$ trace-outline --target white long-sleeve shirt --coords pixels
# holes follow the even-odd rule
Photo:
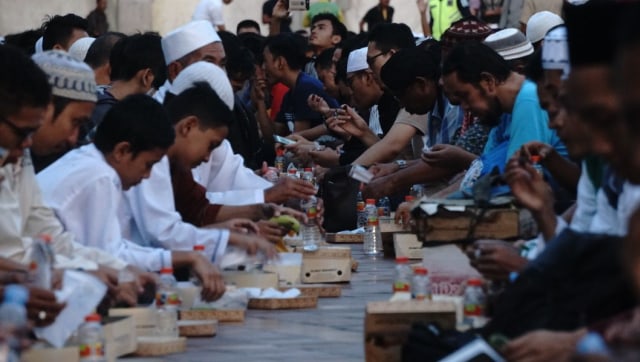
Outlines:
[[[74,233],[85,245],[101,249],[122,259],[132,265],[147,271],[158,271],[165,267],[172,267],[171,251],[159,248],[143,247],[124,238],[123,237],[118,216],[123,200],[123,193],[121,181],[117,173],[106,161],[103,155],[92,143],[91,144],[69,152],[37,175],[45,203],[52,208],[66,229]]]
[[[127,264],[120,259],[108,253],[98,249],[84,246],[77,242],[73,234],[66,231],[52,209],[48,207],[43,203],[40,190],[36,181],[34,170],[28,150],[22,159],[15,164],[7,164],[0,168],[0,255],[18,262],[25,264],[30,260],[33,246],[33,238],[43,234],[49,235],[52,239],[52,245],[55,255],[55,267],[60,268],[67,268],[71,269],[80,268],[91,270],[96,269],[99,264],[122,270]]]
[[[124,235],[131,240],[143,246],[158,246],[172,250],[193,250],[194,245],[205,245],[205,254],[209,256],[213,262],[218,262],[225,251],[229,237],[229,231],[220,229],[200,228],[183,221],[180,214],[176,210],[171,179],[169,160],[165,155],[152,169],[150,177],[124,193],[127,207],[121,210],[120,216],[124,231]]]
[[[208,161],[193,169],[194,179],[207,189],[207,197],[211,203],[227,205],[244,205],[260,203],[264,203],[264,190],[274,185],[254,173],[254,171],[244,166],[244,162],[242,156],[233,153],[230,143],[225,139],[221,145],[213,150]]]

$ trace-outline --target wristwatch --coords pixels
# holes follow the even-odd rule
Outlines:
[[[400,168],[398,169],[403,169],[407,167],[407,164],[405,160],[395,160],[394,163]]]

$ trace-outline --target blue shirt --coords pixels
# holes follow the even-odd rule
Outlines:
[[[339,105],[337,101],[326,94],[320,81],[311,77],[305,73],[301,72],[297,79],[295,87],[285,94],[280,111],[277,116],[276,122],[288,124],[289,122],[302,121],[309,121],[312,128],[323,123],[322,115],[314,111],[308,106],[307,99],[312,94],[316,94],[322,97],[328,104],[332,108],[337,108]]]
[[[525,80],[516,98],[511,115],[507,114],[502,115],[499,125],[491,130],[484,152],[486,154],[505,141],[509,141],[507,152],[507,160],[525,144],[532,141],[537,141],[548,144],[555,148],[558,153],[564,157],[568,156],[565,145],[561,142],[555,131],[548,127],[548,114],[540,106],[537,91],[536,84],[528,80]]]

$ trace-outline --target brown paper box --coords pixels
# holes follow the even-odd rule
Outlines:
[[[405,343],[412,324],[419,321],[428,322],[437,322],[445,329],[455,328],[456,322],[456,309],[454,303],[442,302],[408,301],[400,301],[396,302],[371,302],[367,304],[365,323],[365,356],[367,362],[378,361],[401,361],[401,355],[402,345]]]
[[[137,338],[134,318],[130,316],[131,317],[108,317],[103,320],[103,329],[105,337],[106,350],[106,354],[108,361],[114,361],[119,357],[135,352],[137,348]]]
[[[133,317],[133,326],[135,326],[135,333],[137,337],[154,335],[156,326],[156,316],[155,309],[150,307],[148,308],[115,308],[109,309],[109,317],[129,316]]]
[[[278,275],[275,273],[268,273],[256,271],[249,272],[241,271],[224,271],[223,276],[225,283],[230,285],[234,285],[239,288],[251,287],[262,288],[264,289],[269,288],[278,288]]]
[[[410,259],[416,259],[421,260],[423,256],[423,244],[417,238],[416,234],[396,234],[393,236],[394,242],[395,257],[407,257]]]
[[[363,243],[364,239],[364,234],[345,234],[327,233],[325,236],[327,243]]]
[[[263,270],[267,272],[275,273],[278,275],[278,279],[279,285],[292,285],[299,284],[301,279],[301,265],[286,265],[268,264],[263,266]]]
[[[78,347],[65,347],[60,349],[50,348],[46,348],[36,349],[32,348],[21,355],[21,362],[51,362],[56,361],[75,362],[79,362],[79,352]]]
[[[322,247],[314,252],[303,251],[302,280],[303,283],[320,283],[343,282],[349,282],[351,278],[351,249],[347,247]]]

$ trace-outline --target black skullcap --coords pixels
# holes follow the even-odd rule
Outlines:
[[[381,69],[381,78],[384,84],[393,92],[402,92],[415,82],[416,77],[423,77],[438,82],[440,75],[440,52],[436,49],[431,49],[426,50],[419,47],[402,49],[393,55]]]

